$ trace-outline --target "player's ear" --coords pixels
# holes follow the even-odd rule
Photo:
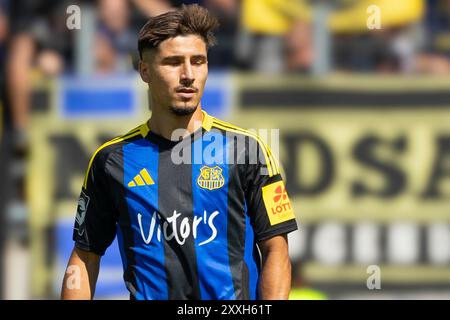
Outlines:
[[[139,62],[139,67],[138,65],[140,75],[142,80],[147,83],[150,83],[150,75],[149,71],[148,63],[145,62],[141,60]]]

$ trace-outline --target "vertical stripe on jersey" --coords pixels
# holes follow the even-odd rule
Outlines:
[[[253,300],[257,299],[258,282],[259,270],[258,272],[259,256],[258,250],[256,247],[253,230],[247,210],[247,206],[245,204],[245,213],[246,219],[245,236],[246,234],[245,245],[244,258],[247,268],[249,274],[248,287],[249,296],[248,299]]]
[[[198,285],[197,266],[195,255],[195,245],[191,228],[193,219],[192,187],[191,182],[192,168],[190,164],[176,164],[172,161],[171,154],[171,149],[168,145],[167,147],[160,147],[159,160],[159,190],[158,197],[159,210],[165,222],[169,218],[173,218],[175,214],[179,215],[176,220],[176,227],[173,229],[173,223],[167,223],[167,236],[172,239],[164,241],[165,263],[169,299],[200,299],[200,290]],[[190,146],[190,140],[185,140],[179,143],[186,143]],[[183,238],[181,234],[185,234],[186,238]]]
[[[158,147],[145,139],[140,139],[127,144],[123,146],[124,172],[124,186],[128,186],[129,182],[134,181],[136,176],[145,168],[153,180],[155,184],[147,185],[140,185],[132,187],[126,187],[127,191],[126,196],[132,229],[134,236],[135,245],[133,249],[135,261],[134,271],[136,278],[136,288],[139,293],[135,299],[155,299],[162,300],[168,298],[166,282],[165,262],[163,241],[162,237],[158,242],[157,233],[157,227],[160,225],[157,217],[158,192],[159,194],[158,185],[159,180],[158,171]],[[149,239],[150,228],[153,216],[155,220],[153,236]],[[139,224],[139,215],[142,218]],[[144,240],[149,240],[147,244]]]
[[[226,160],[226,138],[216,129],[205,133],[202,139],[195,140],[193,144],[192,157],[193,161],[192,168],[192,182],[194,209],[194,230],[196,234],[195,240],[198,271],[200,282],[201,298],[206,300],[211,299],[235,299],[234,287],[229,262],[227,232],[228,198],[228,168]],[[205,179],[203,183],[197,181],[202,170],[217,170],[218,166],[222,173],[215,178],[222,176],[225,184],[218,189],[218,179]],[[214,163],[205,150],[207,146],[216,141],[222,142],[218,144],[219,149],[215,151],[215,157],[221,160]],[[202,159],[202,163],[196,163],[198,159]]]
[[[227,150],[233,151],[234,159],[229,158],[227,163],[228,167],[228,213],[227,219],[228,253],[231,271],[235,292],[235,298],[238,300],[249,300],[248,283],[248,269],[244,260],[245,236],[245,228],[246,224],[244,202],[245,204],[245,195],[243,191],[242,180],[239,170],[244,164],[238,164],[236,156],[240,156],[238,148],[238,140],[230,134],[227,138]]]
[[[113,165],[109,166],[107,161],[106,165],[113,176],[117,177],[118,183],[117,193],[115,196],[118,200],[117,202],[119,215],[118,218],[117,235],[124,273],[124,278],[125,284],[132,296],[136,295],[136,279],[133,268],[135,264],[134,252],[130,248],[134,248],[134,239],[131,227],[131,223],[130,216],[128,212],[128,206],[126,200],[126,189],[123,183],[124,179],[124,169],[123,149],[122,146],[119,150],[119,156],[115,158],[119,161]],[[137,136],[130,139],[133,140],[139,139]],[[125,142],[121,142],[122,145],[129,142],[129,139]]]

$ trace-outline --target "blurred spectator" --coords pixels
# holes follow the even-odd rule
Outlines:
[[[141,15],[134,13],[133,18],[133,24],[137,31],[143,26],[148,18],[153,16],[158,15],[178,7],[184,4],[191,4],[195,3],[204,6],[218,18],[221,27],[215,33],[218,44],[209,51],[208,56],[208,64],[211,69],[227,69],[232,68],[235,64],[235,60],[234,56],[235,50],[234,48],[238,25],[239,7],[239,0],[157,0],[153,1],[141,0],[132,0],[133,4],[138,10]]]
[[[44,76],[53,76],[62,72],[66,65],[71,65],[71,39],[65,24],[65,16],[66,1],[60,1],[56,4],[52,1],[23,0],[25,1],[10,1],[9,8],[10,33],[8,43],[9,51],[7,59],[7,75],[10,106],[11,118],[13,123],[15,146],[20,149],[26,148],[26,129],[28,122],[28,115],[30,107],[31,85],[30,75],[35,66]]]
[[[400,71],[399,64],[399,58],[393,50],[391,40],[391,35],[387,32],[379,32],[375,35],[374,33],[368,33],[344,35],[334,35],[333,50],[334,66],[337,70],[341,70],[357,72],[386,72],[391,71],[393,72]]]
[[[0,93],[2,130],[1,143],[1,160],[2,176],[0,219],[0,248],[7,239],[27,245],[29,240],[28,228],[29,218],[27,214],[27,202],[25,190],[26,168],[29,145],[29,141],[27,132],[32,104],[31,95],[32,91],[31,82],[32,71],[36,70],[43,76],[53,76],[59,74],[64,69],[66,58],[70,58],[70,37],[67,33],[65,22],[65,1],[20,0],[0,0],[0,7]],[[1,277],[4,271],[0,270]],[[4,254],[0,252],[2,259]]]
[[[286,65],[287,71],[291,72],[304,73],[308,72],[313,62],[314,54],[312,32],[311,24],[306,21],[299,20],[293,24],[292,28],[286,35],[285,39],[286,61]]]
[[[424,25],[426,29],[426,50],[430,53],[441,54],[450,57],[450,0],[427,0],[426,15],[424,21]]]
[[[302,19],[305,11],[302,2],[295,0],[243,0],[241,10],[241,27],[237,44],[237,57],[239,64],[242,68],[264,73],[273,74],[279,73],[285,71],[284,37],[294,26],[295,22]],[[296,49],[291,40],[290,47]]]
[[[132,70],[132,56],[137,49],[137,31],[133,29],[130,23],[130,9],[128,0],[98,0],[98,19],[97,32],[95,40],[95,60],[96,72],[102,73],[117,72],[126,72]]]
[[[5,117],[5,100],[6,96],[5,83],[5,69],[8,29],[8,7],[5,0],[1,0],[0,3],[0,116],[1,114],[0,123],[0,175],[3,181],[0,187],[0,299],[4,299],[4,269],[5,235],[6,228],[5,225],[5,218],[6,202],[8,198],[7,189],[3,183],[8,183],[7,175],[8,171],[6,165],[9,161],[9,154],[7,146],[5,143],[5,124],[6,126]]]
[[[7,1],[3,0],[1,1],[0,2],[0,68],[1,68],[5,67],[3,66],[6,56],[6,44],[8,32],[8,17],[6,11],[6,2]],[[0,73],[3,74],[3,69],[0,69]]]
[[[435,74],[450,74],[450,0],[427,0],[426,16],[424,20],[425,34],[422,54],[418,55],[416,61],[416,69],[418,72]]]
[[[151,17],[159,15],[166,12],[172,8],[172,6],[171,1],[167,0],[155,0],[151,1],[145,0],[132,0],[133,3],[135,7],[139,9],[146,17]]]
[[[375,0],[363,0],[336,8],[330,19],[330,27],[333,34],[333,55],[335,68],[342,70],[362,72],[399,72],[406,73],[413,72],[415,68],[415,57],[419,49],[418,45],[419,35],[417,31],[424,11],[423,0],[401,0],[397,1]],[[366,9],[374,5],[379,9],[380,17],[380,29],[369,29],[367,25],[369,14]]]
[[[229,69],[235,66],[236,61],[234,56],[235,52],[234,45],[235,45],[239,15],[239,4],[238,0],[204,0],[204,6],[219,19],[220,26],[215,34],[218,44],[210,50],[208,54],[208,63],[210,68]]]

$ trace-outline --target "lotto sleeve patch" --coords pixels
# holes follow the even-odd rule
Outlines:
[[[271,226],[276,225],[289,220],[296,219],[287,193],[283,181],[278,181],[263,187],[262,190],[263,201],[270,221]]]

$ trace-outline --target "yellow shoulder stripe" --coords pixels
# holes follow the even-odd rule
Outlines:
[[[275,175],[279,173],[279,169],[277,164],[269,148],[264,142],[259,135],[251,131],[247,130],[241,128],[214,118],[213,125],[224,130],[243,134],[255,138],[258,142],[262,148],[266,163],[268,170],[269,176]]]
[[[255,138],[260,144],[262,148],[265,153],[265,157],[267,166],[274,166],[273,175],[279,174],[279,170],[278,165],[270,150],[270,149],[264,142],[259,135],[249,130],[244,129],[218,119],[214,118],[214,122],[217,124],[221,124],[227,127],[222,127],[222,129],[232,131],[229,127],[233,128],[238,133],[242,133]],[[272,176],[270,173],[271,168],[270,170],[268,167],[269,172],[269,175]],[[270,164],[268,160],[268,159],[269,158],[270,160]]]
[[[213,124],[214,118],[207,113],[203,110],[202,111],[203,116],[202,127],[207,131],[209,131],[211,128]]]
[[[272,154],[270,149],[261,138],[258,134],[249,130],[244,129],[229,123],[223,121],[216,118],[213,120],[224,125],[228,127],[231,127],[239,131],[245,132],[251,135],[257,139],[262,145],[264,149],[268,154],[272,161],[272,162],[276,169],[276,173],[279,173],[279,166],[276,160]]]
[[[98,152],[99,152],[104,148],[113,144],[118,143],[130,138],[141,134],[141,129],[140,131],[141,125],[137,128],[132,130],[128,133],[122,136],[113,139],[105,143],[98,148],[97,149],[94,153],[89,162],[84,181],[83,186],[86,190],[87,186],[87,182],[89,173],[94,159]]]

